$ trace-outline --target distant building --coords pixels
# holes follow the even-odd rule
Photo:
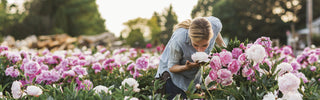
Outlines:
[[[316,19],[312,22],[312,34],[315,34],[320,35],[320,17]],[[308,34],[309,33],[309,29],[307,28],[303,28],[305,29],[301,29],[296,32],[299,34]]]

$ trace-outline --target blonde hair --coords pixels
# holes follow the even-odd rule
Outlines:
[[[204,39],[206,40],[210,40],[213,36],[213,31],[211,25],[211,24],[206,18],[200,17],[198,18],[196,18],[191,21],[190,19],[177,24],[174,28],[174,31],[179,28],[182,28],[189,29],[189,33],[188,34],[191,40],[195,42],[197,42]]]

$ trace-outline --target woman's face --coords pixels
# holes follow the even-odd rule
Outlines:
[[[211,41],[203,39],[197,42],[193,42],[192,40],[192,45],[197,51],[198,52],[204,52],[209,45],[209,42]]]

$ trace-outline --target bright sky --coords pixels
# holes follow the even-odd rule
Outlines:
[[[197,3],[199,1],[195,0],[96,0],[96,2],[98,6],[99,11],[102,17],[106,20],[105,24],[107,29],[116,35],[117,37],[120,36],[120,32],[126,27],[122,24],[127,21],[133,19],[140,17],[150,19],[154,12],[162,13],[165,9],[169,8],[169,7],[171,3],[173,7],[173,11],[177,14],[179,22],[184,20],[187,19],[191,19],[191,12],[193,8]],[[13,3],[18,4],[19,9],[23,9],[23,3],[28,0],[8,0],[8,3],[11,4]]]
[[[159,13],[161,13],[172,4],[174,12],[176,13],[178,17],[178,21],[182,21],[186,19],[191,19],[191,12],[193,8],[197,3],[197,0],[96,0],[97,4],[98,4],[99,8],[98,8],[101,15],[106,21],[105,25],[106,25],[107,29],[116,35],[117,37],[120,36],[120,32],[126,27],[122,24],[127,21],[133,19],[140,17],[145,18],[151,18],[151,17],[155,11]]]

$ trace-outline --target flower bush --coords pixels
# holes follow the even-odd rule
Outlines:
[[[13,99],[113,99],[129,100],[144,99],[165,99],[166,95],[160,94],[157,90],[161,88],[164,83],[158,80],[154,79],[160,59],[161,51],[162,46],[153,48],[148,44],[146,49],[126,48],[117,49],[110,51],[102,46],[90,49],[84,48],[78,48],[73,50],[51,51],[46,49],[42,50],[29,49],[27,50],[17,50],[4,46],[0,46],[0,98]],[[198,52],[192,55],[193,61],[202,62],[202,67],[200,71],[202,76],[202,84],[191,84],[186,92],[188,98],[193,99],[238,99],[260,100],[293,99],[315,99],[320,98],[320,58],[320,48],[306,48],[302,53],[295,57],[290,46],[276,47],[272,47],[272,41],[267,37],[261,37],[252,43],[244,42],[235,39],[230,41],[227,47],[215,47],[209,55],[203,52]]]

